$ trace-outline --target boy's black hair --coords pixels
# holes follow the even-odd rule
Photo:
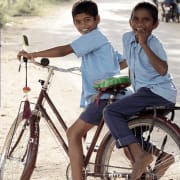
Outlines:
[[[144,9],[148,11],[149,11],[149,12],[153,18],[154,23],[156,23],[158,20],[158,10],[156,6],[151,3],[147,2],[141,2],[137,4],[133,9],[131,15],[131,19],[132,17],[134,12],[140,9]]]
[[[72,9],[72,17],[74,18],[77,14],[84,13],[88,14],[94,17],[95,18],[98,14],[98,9],[97,5],[94,1],[90,0],[81,0],[77,1],[73,6]]]

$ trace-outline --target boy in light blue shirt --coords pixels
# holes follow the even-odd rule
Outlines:
[[[83,35],[71,43],[71,46],[77,56],[78,57],[82,57],[81,69],[82,77],[82,90],[81,103],[81,107],[85,107],[89,104],[91,103],[92,95],[96,95],[97,91],[92,86],[94,82],[100,79],[105,79],[112,76],[117,75],[120,73],[119,64],[120,63],[124,61],[124,60],[120,54],[112,48],[112,46],[108,40],[97,27],[93,30]],[[101,98],[104,99],[108,99],[108,96],[103,95]]]
[[[148,88],[154,93],[164,98],[173,103],[177,102],[176,101],[176,89],[172,80],[172,78],[170,74],[165,72],[164,74],[160,75],[158,71],[156,71],[149,60],[149,58],[146,53],[142,48],[140,44],[136,40],[134,32],[128,32],[123,35],[123,49],[124,59],[126,59],[130,70],[130,76],[131,82],[135,91],[143,87],[147,87]],[[165,51],[160,41],[154,35],[150,34],[147,39],[147,45],[152,51],[156,53],[156,57],[157,56],[163,60],[166,64],[167,62],[167,56]]]
[[[131,180],[136,180],[141,178],[141,176],[148,166],[153,160],[153,155],[143,150],[139,143],[139,139],[135,137],[133,133],[128,126],[128,119],[136,113],[143,110],[146,106],[168,106],[170,107],[175,105],[177,92],[176,88],[168,71],[167,57],[163,47],[159,40],[151,33],[158,25],[158,10],[154,5],[147,2],[143,2],[136,5],[132,12],[129,23],[133,31],[123,34],[123,54],[129,67],[130,77],[135,93],[113,103],[107,106],[104,110],[104,119],[117,143],[116,143],[118,148],[123,147],[128,147],[134,158],[133,169],[131,176]],[[171,154],[163,153],[168,156],[165,167],[161,164],[159,168],[159,171],[155,170],[155,173],[158,179],[163,176],[167,169],[173,162],[174,157]]]
[[[84,111],[75,122],[68,130],[67,133],[69,148],[68,150],[70,159],[72,175],[72,180],[83,180],[84,178],[82,172],[84,164],[82,142],[82,138],[94,125],[98,125],[102,117],[102,112],[108,101],[109,95],[107,94],[102,95],[98,105],[92,100],[98,93],[93,87],[93,83],[98,80],[108,78],[120,74],[119,63],[122,68],[128,67],[126,63],[118,52],[116,52],[106,37],[100,31],[97,26],[99,24],[100,20],[96,3],[90,0],[80,0],[75,3],[72,9],[72,15],[74,24],[77,29],[82,35],[71,43],[66,45],[55,47],[47,50],[36,52],[29,53],[22,51],[17,54],[18,58],[25,57],[29,59],[33,59],[39,57],[61,57],[73,53],[78,56],[82,58],[81,68],[82,78],[82,84],[81,107],[86,107]],[[126,90],[124,95],[122,94],[117,97],[122,98],[127,95],[132,93]]]

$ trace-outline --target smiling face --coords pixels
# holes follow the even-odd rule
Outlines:
[[[134,11],[133,12],[131,16],[130,23],[130,24],[132,28],[132,29],[135,33],[136,35],[136,32],[141,31],[145,32],[149,35],[151,34],[152,30],[156,28],[158,25],[158,21],[155,22],[154,19],[149,11],[145,9],[141,8],[139,9],[138,9]]]
[[[98,16],[94,17],[88,14],[84,13],[80,13],[80,14],[75,15],[73,19],[74,23],[75,26],[80,33],[83,34],[87,33],[91,31],[96,28],[100,20],[100,17]]]

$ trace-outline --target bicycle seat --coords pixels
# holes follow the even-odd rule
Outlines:
[[[114,89],[119,90],[123,89],[129,86],[130,86],[131,82],[128,76],[122,75],[118,75],[120,76],[114,76],[106,79],[98,80],[94,82],[93,87],[97,90],[101,92],[103,92]]]

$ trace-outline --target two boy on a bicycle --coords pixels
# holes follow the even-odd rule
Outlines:
[[[90,129],[99,123],[103,115],[106,122],[113,136],[117,142],[118,148],[128,146],[134,158],[133,169],[131,179],[134,180],[140,178],[145,169],[152,161],[152,155],[144,151],[140,146],[136,138],[129,129],[127,123],[130,116],[150,105],[157,105],[166,104],[172,106],[175,104],[176,96],[176,89],[167,71],[168,67],[166,54],[161,44],[157,38],[150,33],[158,26],[158,13],[156,7],[148,3],[140,3],[133,9],[130,20],[130,24],[133,32],[125,33],[123,37],[123,49],[124,47],[123,57],[114,49],[106,37],[101,32],[98,27],[100,20],[97,4],[90,0],[83,0],[75,3],[72,9],[72,15],[74,24],[77,29],[82,35],[70,44],[53,48],[47,50],[31,53],[23,52],[19,52],[18,57],[24,56],[30,59],[38,57],[61,57],[73,53],[82,59],[81,69],[82,75],[82,85],[81,106],[86,108],[72,126],[68,129],[67,133],[69,148],[69,155],[71,164],[72,176],[73,180],[83,180],[82,172],[83,166],[83,157],[82,138]],[[110,105],[106,106],[108,101],[109,95],[105,93],[101,98],[98,105],[91,99],[98,93],[93,87],[93,82],[100,79],[104,79],[120,73],[119,64],[121,69],[127,67],[127,62],[130,70],[130,76],[135,93],[132,94],[131,90],[125,91],[125,95],[119,95],[120,99]]]

